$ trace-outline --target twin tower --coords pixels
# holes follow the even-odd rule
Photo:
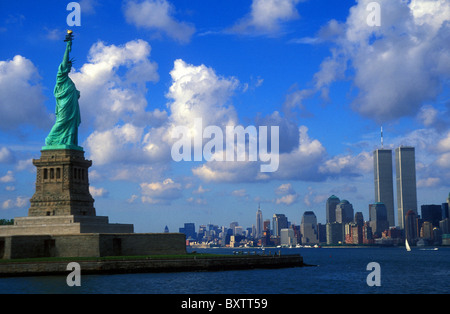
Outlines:
[[[398,219],[398,226],[403,230],[405,225],[405,215],[410,210],[414,211],[417,215],[417,197],[416,180],[415,157],[415,147],[401,146],[395,149],[395,165]],[[385,204],[387,212],[387,218],[390,226],[396,226],[394,214],[394,199],[393,176],[393,162],[392,158],[393,154],[391,149],[382,149],[377,149],[373,152],[374,162],[374,174],[375,196],[375,202],[380,202]]]

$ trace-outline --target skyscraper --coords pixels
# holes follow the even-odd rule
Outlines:
[[[231,234],[235,235],[235,229],[238,225],[239,227],[239,223],[234,221],[235,222],[231,222],[230,225],[230,229],[231,229],[233,233]]]
[[[327,199],[326,206],[326,222],[328,223],[332,223],[336,221],[336,205],[340,203],[340,199],[334,195],[332,195]]]
[[[273,223],[273,236],[275,237],[279,237],[281,234],[281,229],[288,228],[288,224],[287,217],[283,214],[274,214],[273,217],[272,221]]]
[[[447,208],[449,211],[450,207],[450,192],[447,199]],[[448,214],[450,214],[449,212]]]
[[[341,223],[334,222],[332,223],[327,223],[326,226],[326,230],[327,244],[338,244],[343,242],[343,224]]]
[[[439,205],[421,205],[421,217],[424,222],[427,221],[432,223],[434,227],[439,227],[439,221],[443,219],[442,214],[442,207]]]
[[[442,203],[441,207],[442,215],[442,219],[449,218],[450,218],[449,211],[449,204],[447,203]]]
[[[317,224],[317,219],[313,211],[305,211],[302,217],[301,226],[300,224],[300,229],[302,237],[302,244],[315,244],[319,243],[318,237]]]
[[[364,225],[364,221],[363,214],[362,212],[357,212],[356,211],[354,220],[355,224],[362,226]]]
[[[256,237],[257,239],[261,238],[263,229],[263,220],[262,211],[260,210],[260,206],[258,206],[258,209],[256,215]]]
[[[294,229],[290,228],[282,228],[280,232],[280,241],[281,245],[291,246],[297,244],[297,239],[295,236],[295,234]]]
[[[345,224],[346,223],[352,222],[354,217],[354,210],[352,204],[348,202],[350,201],[344,200],[342,200],[336,207],[336,222]]]
[[[401,146],[395,149],[396,169],[397,197],[398,219],[398,226],[403,229],[405,225],[404,222],[406,213],[411,209],[417,216],[417,203],[416,180],[415,157],[415,151],[414,147]]]
[[[405,217],[405,236],[408,241],[409,245],[415,245],[416,241],[418,237],[417,215],[413,210],[412,210],[408,210],[408,211]]]
[[[369,214],[370,226],[372,229],[372,233],[378,235],[376,236],[381,237],[382,232],[389,229],[389,224],[387,218],[387,210],[386,205],[380,202],[377,202],[377,203],[369,205]]]
[[[392,153],[392,149],[377,149],[373,152],[374,166],[374,175],[375,197],[375,202],[380,202],[385,204],[387,212],[387,218],[390,226],[395,226],[394,203],[393,178]]]
[[[197,238],[197,234],[195,231],[195,224],[193,223],[184,223],[184,228],[179,228],[179,232],[182,233],[184,233],[186,235],[186,239],[196,240]]]

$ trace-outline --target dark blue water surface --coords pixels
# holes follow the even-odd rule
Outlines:
[[[81,287],[67,287],[65,276],[25,277],[19,278],[0,278],[0,293],[63,293],[140,294],[145,293],[156,294],[160,293],[167,294],[316,294],[366,293],[436,294],[450,294],[450,248],[442,247],[437,250],[415,248],[410,252],[406,252],[404,248],[307,248],[281,249],[281,254],[301,254],[304,258],[305,263],[319,265],[315,267],[303,267],[279,269],[265,269],[211,272],[155,273],[141,274],[105,275],[83,275],[81,270]],[[366,280],[371,271],[366,268],[370,262],[377,262],[380,266],[381,286],[368,286]],[[233,249],[197,249],[197,253],[221,253],[232,254]],[[279,249],[272,249],[272,253]]]

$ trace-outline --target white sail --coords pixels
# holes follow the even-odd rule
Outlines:
[[[411,251],[411,249],[407,240],[406,238],[405,245],[407,251]]]

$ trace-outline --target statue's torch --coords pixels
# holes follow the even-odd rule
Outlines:
[[[73,31],[71,30],[67,30],[67,34],[65,38],[64,42],[72,41],[73,39]]]

